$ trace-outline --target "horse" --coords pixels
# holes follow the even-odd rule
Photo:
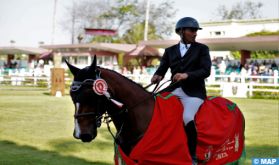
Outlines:
[[[78,68],[65,61],[74,78],[70,90],[70,95],[75,107],[74,121],[75,125],[73,134],[74,138],[81,140],[83,142],[91,142],[97,135],[97,128],[100,127],[102,118],[106,119],[107,124],[111,121],[107,118],[111,119],[117,131],[116,135],[112,135],[115,142],[120,148],[119,153],[129,156],[138,143],[140,143],[148,130],[154,114],[155,114],[154,109],[156,106],[156,102],[155,97],[152,93],[147,91],[140,85],[112,70],[99,67],[96,64],[96,55],[94,59],[91,65],[81,69]],[[192,162],[188,152],[185,156],[187,162],[181,164],[192,164]],[[133,160],[134,163],[129,164],[142,164],[137,160]],[[181,116],[181,121],[182,130],[184,131],[182,118]],[[188,138],[184,135],[180,134],[184,139]],[[206,156],[210,156],[211,152],[210,150]],[[227,155],[219,155],[220,158]],[[144,164],[155,164],[153,163],[141,163]],[[170,107],[175,104],[171,103]],[[171,140],[175,142],[179,140]],[[185,149],[187,153],[189,149]],[[109,126],[108,127],[111,133]]]

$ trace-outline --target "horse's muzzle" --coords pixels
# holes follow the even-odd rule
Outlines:
[[[96,136],[97,135],[85,134],[81,134],[79,137],[75,136],[75,133],[73,134],[74,138],[79,139],[83,142],[91,142]]]
[[[82,134],[81,133],[80,138],[82,141],[83,142],[90,142],[97,136],[95,135],[86,134]]]

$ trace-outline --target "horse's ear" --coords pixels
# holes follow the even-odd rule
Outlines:
[[[76,76],[77,74],[80,70],[80,69],[72,65],[71,65],[66,59],[65,62],[73,75]]]
[[[93,61],[89,69],[91,72],[95,72],[96,70],[96,63],[97,59],[96,61],[96,55],[94,55]]]

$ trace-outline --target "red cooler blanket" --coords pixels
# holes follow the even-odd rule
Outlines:
[[[152,119],[148,128],[144,136],[135,147],[132,151],[129,156],[125,155],[119,146],[116,146],[115,159],[115,165],[124,165],[122,164],[131,165],[192,165],[191,157],[188,151],[187,143],[187,139],[186,135],[184,131],[182,114],[183,110],[182,105],[177,98],[173,96],[169,93],[165,93],[157,96],[153,115]]]
[[[239,159],[242,153],[244,145],[244,119],[242,114],[236,104],[224,98],[220,97],[208,97],[203,104],[200,109],[197,113],[195,117],[195,121],[198,134],[197,154],[197,158],[204,161],[207,165],[211,165],[224,164],[235,161]]]

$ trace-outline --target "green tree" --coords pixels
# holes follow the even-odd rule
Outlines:
[[[251,54],[251,59],[271,59],[278,58],[279,56],[279,51],[277,50],[269,51],[260,50],[256,51],[252,51]],[[240,59],[241,57],[241,55],[239,51],[232,51],[231,53],[235,60],[236,59]]]
[[[107,12],[104,13],[100,16],[102,17],[113,20],[118,26],[117,30],[120,30],[120,33],[124,33],[130,30],[132,26],[136,24],[141,23],[145,21],[145,13],[146,5],[144,0],[140,1],[134,0],[118,0],[118,3]],[[162,2],[157,4],[156,5],[151,3],[149,12],[150,10],[149,17],[152,19],[149,19],[149,23],[154,26],[156,35],[160,35],[164,37],[170,35],[172,32],[173,25],[174,23],[172,20],[176,13],[176,11],[173,7],[173,1],[168,1],[166,0]]]
[[[262,17],[261,10],[261,9],[263,5],[261,2],[254,2],[247,0],[249,1],[241,2],[243,1],[238,2],[231,7],[231,9],[228,9],[225,5],[221,5],[217,7],[216,11],[217,11],[215,19],[227,20],[228,19],[253,19],[260,18]]]
[[[72,40],[72,43],[77,42],[77,37],[82,34],[84,33],[84,28],[92,27],[93,28],[105,28],[112,27],[113,23],[110,21],[106,19],[102,18],[100,18],[100,13],[107,12],[110,8],[110,4],[106,4],[103,0],[96,0],[92,1],[88,0],[80,0],[79,3],[73,2],[71,6],[67,6],[65,15],[62,21],[60,22],[64,30],[70,32]],[[84,35],[83,40],[87,41],[91,41],[91,37],[87,37],[85,36]]]
[[[235,58],[233,59],[240,59],[241,57],[241,55],[240,51],[231,51],[231,55]]]
[[[260,51],[253,51],[251,54],[251,58],[254,59],[271,59],[278,58],[279,56],[279,52],[278,50],[270,51],[258,50]]]
[[[225,6],[224,5],[220,5],[217,9],[217,17],[215,17],[215,18],[223,20],[232,19],[253,19],[262,18],[261,9],[264,5],[260,2],[244,1],[246,2],[238,2],[229,9]],[[254,59],[269,59],[276,58],[279,56],[279,52],[278,50],[270,51],[266,51],[261,50],[257,51],[252,51],[251,54],[251,58]],[[246,35],[247,36],[259,36],[274,35],[278,35],[278,30],[277,32],[261,31],[262,32],[257,32]],[[240,59],[241,55],[239,51],[232,51],[231,53],[234,58],[236,59]]]
[[[160,3],[154,4],[150,3],[150,11],[149,18],[150,16],[149,23],[155,28],[156,32],[156,34],[162,37],[163,38],[172,34],[174,29],[173,28],[175,24],[175,23],[173,20],[176,14],[176,10],[177,11],[173,6],[174,1],[170,0],[162,0],[162,2]],[[136,17],[135,23],[142,22],[144,22],[145,18],[145,4],[142,0],[140,4],[138,4],[138,8],[139,17]],[[152,2],[152,0],[149,1]]]
[[[77,38],[75,37],[82,33],[84,28],[97,28],[114,29],[118,31],[118,36],[113,37],[93,37],[94,41],[104,40],[110,39],[110,42],[118,41],[127,33],[137,24],[144,22],[145,18],[145,1],[131,0],[119,0],[115,1],[111,0],[106,0],[105,4],[103,0],[96,0],[92,1],[88,0],[82,0],[78,4],[74,4],[67,9],[67,14],[63,23],[64,29],[70,31],[73,37],[71,38]],[[173,24],[172,19],[176,13],[176,9],[175,11],[171,4],[174,3],[166,0],[161,3],[155,4],[150,3],[150,18],[152,18],[149,22],[151,26],[154,26],[149,30],[157,36],[165,37],[171,34]],[[84,37],[84,40],[88,41],[92,40],[92,37]],[[148,37],[152,37],[153,34],[149,33]]]
[[[255,51],[251,52],[251,58],[254,59],[269,59],[278,58],[279,56],[279,51],[277,50],[263,51],[265,50],[258,50],[260,51]],[[248,36],[266,36],[275,35],[279,35],[279,31],[272,32],[270,31],[262,31],[258,32],[252,33],[245,35]]]
[[[268,36],[275,35],[279,35],[279,31],[259,31],[261,32],[256,32],[245,35],[247,36]]]
[[[122,38],[122,42],[123,42],[131,44],[136,44],[144,39],[144,34],[143,36],[144,30],[144,23],[138,23],[131,27],[131,29],[128,29],[126,33],[124,34]],[[161,39],[162,37],[156,34],[156,29],[153,25],[149,25],[148,38],[152,40],[155,39]]]

